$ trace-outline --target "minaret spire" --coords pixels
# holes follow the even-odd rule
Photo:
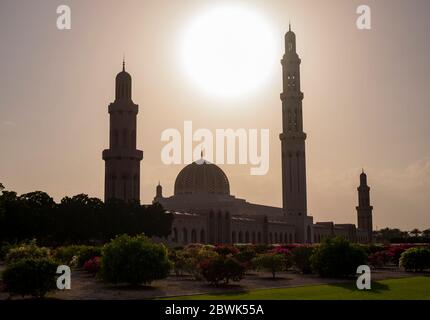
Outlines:
[[[282,132],[280,135],[282,153],[282,179],[283,211],[290,224],[295,225],[296,229],[296,241],[303,243],[311,243],[313,238],[312,235],[312,228],[313,218],[307,215],[306,161],[305,148],[306,133],[303,130],[303,117],[302,106],[303,94],[300,87],[300,65],[301,61],[296,51],[296,38],[294,32],[291,31],[291,22],[289,22],[289,31],[285,36],[285,54],[281,61],[283,70],[283,92],[281,93],[282,109]]]

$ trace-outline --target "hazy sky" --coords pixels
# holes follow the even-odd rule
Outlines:
[[[138,146],[145,151],[141,169],[141,199],[148,204],[154,196],[156,183],[161,180],[165,195],[172,195],[175,176],[183,166],[164,166],[160,160],[161,133],[166,127],[182,130],[183,120],[192,120],[195,128],[246,128],[270,128],[270,170],[266,176],[249,176],[249,165],[222,165],[230,180],[232,194],[252,202],[279,206],[281,202],[280,146],[278,135],[281,130],[281,64],[283,38],[290,18],[297,37],[297,50],[302,60],[301,77],[304,96],[304,130],[308,133],[307,151],[308,211],[316,221],[356,222],[356,212],[358,176],[363,166],[368,174],[375,227],[430,228],[430,104],[429,87],[430,81],[429,0],[329,1],[274,1],[226,1],[252,8],[268,21],[278,42],[277,68],[259,88],[240,98],[222,99],[202,93],[187,81],[178,58],[184,26],[207,7],[227,2],[211,0],[60,1],[0,0],[0,180],[8,189],[22,193],[38,190],[46,191],[58,201],[64,196],[82,193],[103,198],[104,166],[100,153],[108,144],[108,104],[114,100],[114,80],[121,67],[122,55],[126,53],[127,69],[133,77],[133,101],[141,106],[138,118]],[[361,4],[370,5],[372,12],[372,30],[363,32],[356,28],[356,7]],[[70,5],[72,10],[72,30],[60,31],[56,28],[56,7],[62,4]]]

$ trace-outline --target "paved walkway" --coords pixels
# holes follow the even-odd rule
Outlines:
[[[281,272],[276,280],[271,279],[271,274],[267,273],[255,273],[249,274],[240,282],[233,282],[227,287],[221,287],[217,288],[209,285],[204,281],[196,281],[192,277],[186,276],[179,277],[171,276],[164,280],[154,281],[151,287],[132,287],[125,285],[119,285],[117,286],[106,284],[85,272],[81,270],[72,271],[72,289],[65,291],[57,291],[49,294],[49,297],[60,299],[100,300],[109,299],[148,299],[153,298],[206,293],[229,292],[268,288],[308,286],[312,285],[338,283],[347,282],[356,280],[332,279],[327,279],[312,275],[304,275],[293,272]],[[398,278],[412,276],[416,276],[416,274],[403,272],[391,269],[385,270],[377,270],[372,272],[372,280],[379,280],[391,278]],[[0,291],[0,299],[6,299],[8,294]]]

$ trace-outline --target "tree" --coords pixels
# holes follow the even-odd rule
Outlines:
[[[421,231],[418,229],[416,228],[412,230],[411,229],[410,234],[411,234],[415,237],[419,237],[421,235]]]
[[[427,229],[423,231],[422,234],[423,237],[430,238],[430,229]]]
[[[383,228],[385,229],[379,229],[381,230],[375,232],[375,237],[377,242],[391,242],[391,240],[396,239],[403,239],[408,237],[408,232],[402,231],[401,230],[396,228],[392,229],[388,228]]]
[[[275,279],[276,277],[276,273],[284,270],[285,268],[285,257],[283,254],[273,253],[264,253],[266,254],[261,254],[257,256],[257,257],[253,259],[253,264],[257,270],[266,270],[272,273],[272,278]]]

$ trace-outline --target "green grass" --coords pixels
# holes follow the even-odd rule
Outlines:
[[[166,299],[177,300],[430,300],[430,277],[423,276],[398,279],[383,280],[376,282],[372,282],[372,289],[365,291],[358,290],[355,286],[355,283],[348,283],[325,285],[320,285],[290,288],[264,289],[255,290],[240,292],[186,296],[182,296]]]

